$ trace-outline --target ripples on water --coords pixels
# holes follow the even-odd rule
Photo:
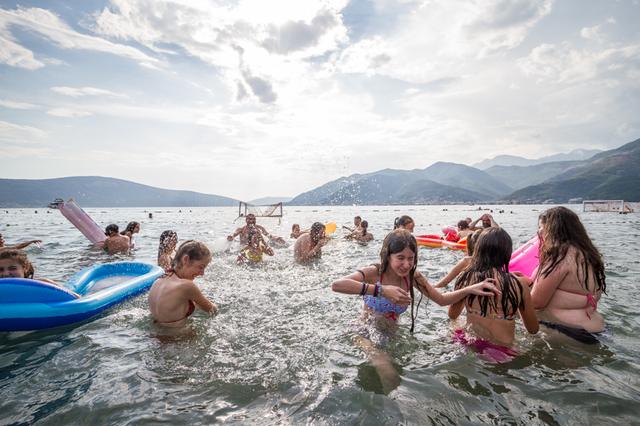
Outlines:
[[[145,295],[131,299],[90,322],[43,332],[0,334],[0,424],[41,423],[53,424],[236,423],[392,424],[396,423],[437,424],[486,423],[554,424],[619,422],[625,424],[637,422],[640,404],[638,319],[640,263],[636,248],[640,237],[639,215],[581,214],[585,225],[606,259],[608,292],[599,305],[610,329],[599,346],[586,346],[552,334],[526,335],[520,326],[517,345],[523,354],[506,365],[489,365],[450,341],[452,326],[443,308],[423,300],[413,337],[408,333],[409,314],[404,314],[398,339],[388,349],[402,380],[400,386],[385,396],[376,372],[350,338],[361,307],[359,298],[331,293],[330,283],[336,278],[377,260],[381,242],[396,216],[407,213],[416,220],[416,233],[431,233],[466,216],[480,215],[465,206],[395,207],[286,208],[281,226],[276,219],[258,219],[272,233],[288,236],[292,222],[306,227],[316,220],[339,223],[348,226],[356,213],[368,220],[376,240],[366,247],[336,238],[323,251],[323,259],[311,268],[292,264],[292,244],[279,250],[260,267],[236,267],[234,253],[217,254],[199,283],[205,294],[219,304],[220,314],[213,319],[196,312],[185,331],[172,335],[151,325]],[[199,209],[87,209],[99,224],[117,223],[122,227],[132,219],[143,223],[134,255],[111,257],[93,248],[57,211],[13,209],[2,213],[2,233],[9,244],[28,238],[42,238],[44,245],[27,249],[39,276],[63,281],[82,268],[107,261],[132,259],[155,263],[159,234],[166,229],[176,229],[181,240],[199,238],[211,246],[242,224],[233,208]],[[506,213],[493,215],[519,245],[537,230],[537,216],[544,206],[505,206]],[[420,249],[419,268],[433,282],[442,277],[460,258],[461,253],[436,249]]]

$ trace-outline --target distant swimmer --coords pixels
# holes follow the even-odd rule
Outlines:
[[[460,220],[457,225],[457,231],[458,229],[457,235],[459,240],[465,238],[466,238],[474,232],[469,226],[470,223],[465,220]]]
[[[128,253],[130,249],[130,238],[127,236],[119,234],[119,227],[115,224],[109,224],[105,229],[105,234],[107,237],[102,248],[110,254],[121,253]]]
[[[319,222],[315,222],[312,226],[309,233],[304,233],[296,240],[294,248],[294,257],[297,263],[307,263],[320,258],[322,254],[321,249],[328,241],[328,239],[325,235],[325,225]]]
[[[227,241],[232,241],[236,236],[240,235],[240,242],[243,246],[248,244],[248,235],[249,231],[253,228],[257,229],[263,236],[269,239],[281,244],[286,244],[285,240],[281,237],[275,236],[269,233],[265,228],[260,225],[256,224],[256,216],[250,213],[245,217],[246,224],[244,227],[237,228],[235,232],[227,237]]]
[[[159,266],[163,268],[165,271],[170,270],[178,240],[178,237],[176,232],[172,230],[167,230],[162,232],[160,236],[157,261]]]
[[[355,216],[353,220],[354,226],[353,228],[348,227],[343,225],[343,228],[346,229],[351,232],[351,234],[355,233],[359,231],[361,226],[362,220],[361,216],[357,215],[358,216]]]
[[[130,241],[130,246],[132,249],[135,245],[134,238],[134,234],[141,232],[140,231],[140,223],[138,222],[132,221],[130,222],[129,222],[125,229],[119,234],[129,237]]]
[[[194,311],[196,307],[210,314],[216,314],[217,306],[204,296],[194,282],[195,277],[204,275],[205,270],[211,259],[211,254],[206,245],[199,241],[188,240],[181,244],[172,263],[170,270],[163,276],[154,282],[149,293],[148,299],[150,312],[156,324],[167,327],[180,327],[186,325],[186,320]]]
[[[540,261],[533,285],[531,295],[541,323],[548,328],[556,330],[584,343],[597,343],[597,334],[605,330],[604,318],[596,308],[602,295],[606,292],[605,265],[602,256],[589,237],[585,228],[576,213],[565,207],[556,207],[545,211],[539,216]]]
[[[469,229],[473,230],[474,231],[480,229],[494,227],[498,228],[500,227],[496,221],[494,219],[492,215],[487,213],[488,214],[484,214],[469,225]],[[482,222],[482,227],[477,226],[478,222]]]
[[[404,216],[397,217],[394,221],[394,230],[397,229],[404,229],[410,232],[411,233],[413,233],[415,224],[414,220],[409,216],[407,215],[402,215]]]
[[[263,254],[270,256],[274,255],[273,249],[265,242],[261,234],[256,230],[253,229],[249,231],[249,242],[240,252],[237,258],[237,264],[256,264],[263,261]]]
[[[295,239],[297,239],[303,232],[302,230],[301,232],[300,225],[298,224],[293,224],[292,227],[291,231],[290,238]]]
[[[42,243],[42,241],[40,240],[31,240],[24,242],[12,245],[7,246],[3,237],[1,233],[0,236],[0,251],[10,249],[21,250],[27,247],[32,244],[37,244],[35,245]]]
[[[370,241],[374,238],[372,234],[368,232],[368,223],[365,219],[361,223],[358,231],[355,231],[345,237],[345,239],[348,239],[360,242],[366,242]]]

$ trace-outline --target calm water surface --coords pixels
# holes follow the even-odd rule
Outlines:
[[[450,341],[454,325],[447,318],[445,309],[423,299],[413,337],[408,331],[409,315],[403,315],[400,335],[388,349],[401,378],[400,386],[385,395],[378,377],[365,355],[351,343],[352,328],[361,310],[360,298],[332,293],[329,284],[336,278],[378,260],[381,241],[397,215],[408,214],[416,220],[416,234],[432,233],[467,216],[477,218],[481,213],[468,206],[385,206],[381,207],[288,207],[280,225],[276,219],[258,219],[270,232],[288,237],[293,222],[307,227],[315,220],[349,226],[355,213],[368,220],[376,240],[365,246],[335,238],[323,251],[323,258],[316,266],[304,267],[292,263],[292,244],[279,250],[260,267],[236,267],[237,242],[230,253],[217,254],[198,283],[206,295],[220,305],[220,314],[213,318],[196,313],[182,334],[169,336],[152,326],[144,294],[105,312],[95,320],[44,332],[0,333],[0,424],[209,424],[213,423],[304,424],[562,424],[637,424],[640,411],[640,342],[638,320],[640,269],[640,214],[578,213],[606,260],[608,293],[599,304],[609,329],[599,345],[587,346],[551,333],[528,336],[519,324],[517,346],[523,354],[505,365],[490,365]],[[64,281],[83,267],[116,260],[134,260],[155,263],[159,234],[166,229],[177,230],[180,240],[199,238],[215,248],[223,237],[242,224],[235,208],[86,209],[99,224],[117,223],[122,229],[130,219],[143,223],[132,256],[110,257],[96,249],[56,211],[21,209],[0,210],[1,231],[9,244],[33,237],[43,239],[42,247],[27,249],[39,276]],[[528,240],[537,230],[537,216],[546,206],[493,206],[495,219],[510,233],[516,246]],[[421,248],[418,269],[434,283],[461,258],[461,252]]]

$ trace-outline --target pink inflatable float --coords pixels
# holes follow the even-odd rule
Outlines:
[[[540,242],[537,235],[530,240],[515,251],[513,253],[509,265],[509,272],[520,272],[533,280],[539,264],[539,250]]]
[[[66,218],[90,241],[94,244],[101,243],[107,238],[104,232],[82,208],[72,199],[70,199],[66,202],[58,198],[55,202],[50,204],[50,207],[58,209],[62,214]]]

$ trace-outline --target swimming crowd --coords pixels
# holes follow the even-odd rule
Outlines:
[[[400,316],[408,310],[411,314],[411,333],[414,328],[417,309],[423,296],[448,309],[449,318],[455,319],[466,311],[466,328],[454,331],[453,339],[479,353],[483,358],[493,362],[509,361],[518,354],[514,346],[517,316],[531,335],[537,333],[541,324],[549,330],[556,330],[584,343],[598,343],[598,334],[605,330],[604,318],[597,310],[597,302],[606,291],[604,262],[576,213],[564,207],[554,207],[540,214],[538,224],[539,266],[532,279],[508,268],[513,248],[512,237],[487,213],[474,222],[469,218],[459,221],[455,238],[467,240],[466,256],[434,286],[418,270],[418,245],[413,233],[415,223],[408,215],[396,218],[393,230],[383,239],[379,263],[368,265],[334,281],[330,288],[335,292],[363,297],[363,310],[354,342],[367,353],[383,379],[393,376],[391,363],[383,348],[396,333]],[[168,230],[161,233],[158,252],[158,264],[167,272],[152,285],[148,296],[149,308],[155,324],[164,327],[182,327],[196,308],[211,314],[217,313],[217,306],[200,291],[193,279],[203,275],[213,255],[204,243],[189,239],[178,246],[178,237],[175,231]],[[253,213],[245,216],[246,224],[227,237],[230,242],[238,236],[242,247],[237,258],[239,264],[261,262],[264,254],[273,256],[273,246],[286,244],[285,239],[273,235],[257,223]],[[321,259],[323,248],[330,239],[326,234],[326,225],[317,221],[307,230],[301,230],[298,224],[293,224],[290,237],[294,240],[294,260],[302,265]],[[34,278],[34,269],[22,248],[41,242],[34,240],[7,247],[0,234],[0,277]],[[107,226],[104,247],[108,253],[130,250],[134,234],[140,232],[140,223],[132,222],[120,233],[116,224]],[[345,238],[363,243],[373,240],[366,222],[356,215],[353,228],[345,227],[349,232]],[[455,280],[454,290],[442,293],[438,291]]]

